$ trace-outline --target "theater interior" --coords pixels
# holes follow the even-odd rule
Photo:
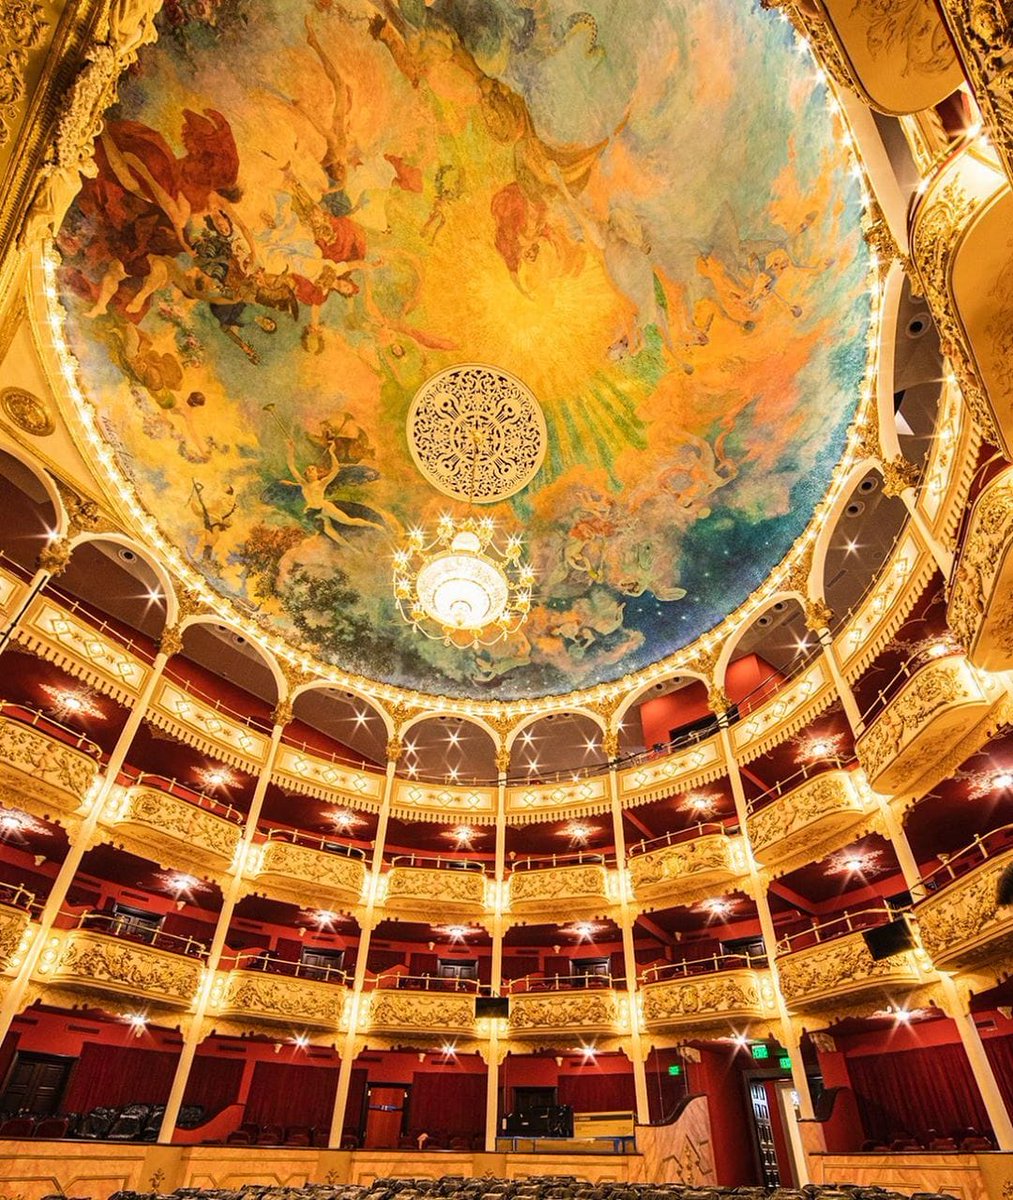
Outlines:
[[[1013,1198],[1013,5],[993,0],[0,0],[0,1197],[290,1200],[881,1200],[938,1192],[962,1200]]]

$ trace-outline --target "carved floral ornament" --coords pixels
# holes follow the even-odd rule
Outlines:
[[[922,977],[910,953],[877,961],[873,959],[860,932],[835,939],[831,942],[807,948],[778,957],[778,971],[781,988],[787,1002],[797,1007],[812,1007],[835,1002],[844,994],[872,989],[879,990],[888,985],[892,988],[907,982],[914,986]]]
[[[1006,852],[950,884],[918,906],[917,914],[923,945],[939,966],[970,966],[998,961],[1013,948],[1013,912],[997,909],[997,886],[1001,874],[1013,861],[1013,852]]]
[[[988,486],[974,507],[950,587],[947,614],[948,625],[968,650],[976,645],[986,614],[997,646],[1007,656],[1013,655],[1013,598],[997,597],[994,603],[988,603],[1002,568],[1013,532],[1013,472],[1007,471]]]

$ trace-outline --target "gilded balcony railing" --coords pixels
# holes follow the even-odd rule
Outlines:
[[[257,849],[248,872],[255,890],[271,897],[303,906],[343,908],[355,907],[362,900],[366,877],[366,869],[361,850],[336,846],[326,849],[331,844],[322,838],[314,841],[286,832],[270,831],[266,842]]]
[[[639,992],[643,1024],[648,1031],[662,1033],[735,1027],[740,1032],[744,1023],[773,1019],[776,1014],[776,1000],[772,982],[764,959],[733,955],[703,960],[670,964],[645,973]]]
[[[476,1033],[475,997],[473,992],[464,992],[457,989],[444,991],[418,990],[406,988],[379,988],[369,993],[359,1017],[359,1026],[374,1034],[392,1037],[407,1034],[427,1039],[474,1038]]]
[[[543,914],[556,921],[573,919],[584,916],[603,916],[618,899],[617,875],[609,870],[604,855],[578,853],[517,860],[513,863],[507,887],[508,910],[512,915],[534,916]]]
[[[344,985],[344,973],[337,972],[324,979],[319,978],[319,968],[305,968],[300,972],[301,964],[294,963],[292,974],[244,968],[242,964],[219,974],[212,989],[209,1008],[211,1012],[223,1018],[296,1028],[301,1027],[338,1030],[346,1019],[349,991]]]
[[[996,969],[1006,973],[1013,954],[1013,906],[999,907],[998,884],[1005,871],[1013,869],[1013,826],[1006,826],[979,838],[922,881],[922,889],[934,889],[915,906],[923,944],[937,967],[949,970],[957,968]]]
[[[568,1046],[572,1046],[574,1038],[621,1036],[629,1030],[628,997],[616,990],[591,988],[540,992],[511,993],[510,1000],[509,1035],[518,1039],[541,1038],[569,1038]]]
[[[721,825],[700,825],[691,830],[641,843],[630,848],[628,871],[638,905],[650,908],[676,904],[688,904],[725,887],[743,876],[748,868],[741,838],[729,836]]]
[[[149,786],[129,787],[110,798],[102,819],[111,830],[113,843],[130,852],[159,862],[215,874],[230,868],[241,834],[239,814],[216,804],[194,792],[192,800]]]
[[[385,910],[413,919],[428,921],[459,917],[474,917],[485,912],[487,901],[487,881],[481,864],[464,860],[410,856],[397,856],[391,860],[389,868],[382,877],[382,898]]]
[[[34,894],[21,887],[2,887],[0,891],[0,970],[17,965],[18,951],[25,944],[35,900]]]
[[[69,815],[80,809],[98,772],[99,749],[94,743],[38,713],[21,707],[0,703],[0,784],[7,804],[14,803],[35,815],[43,817]]]

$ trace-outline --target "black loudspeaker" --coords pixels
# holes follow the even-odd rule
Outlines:
[[[505,1019],[509,1017],[509,997],[488,997],[476,996],[475,1001],[475,1013],[476,1019],[488,1018],[495,1019]]]
[[[911,928],[906,917],[902,916],[884,925],[862,931],[863,938],[873,960],[881,960],[916,947],[916,942]]]

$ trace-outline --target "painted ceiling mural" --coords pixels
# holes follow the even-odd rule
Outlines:
[[[123,83],[97,146],[97,167],[58,237],[68,336],[118,464],[164,532],[221,593],[301,647],[353,673],[434,693],[511,698],[560,692],[616,678],[680,649],[742,602],[792,546],[826,488],[861,390],[869,314],[866,250],[859,234],[860,194],[813,68],[785,21],[745,0],[165,0],[158,39]],[[412,461],[404,426],[414,393],[435,372],[475,361],[513,374],[535,394],[546,418],[547,456],[530,485],[488,510],[505,533],[522,533],[538,578],[528,623],[500,646],[468,651],[421,639],[395,614],[390,555],[406,529],[464,507],[433,489]]]

